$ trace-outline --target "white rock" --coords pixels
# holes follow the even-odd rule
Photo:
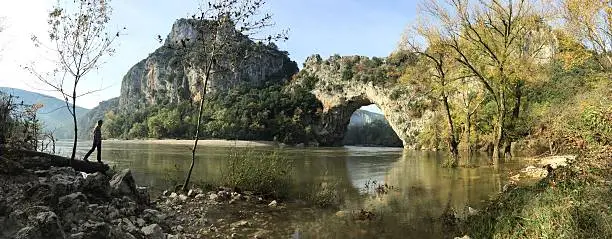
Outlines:
[[[268,206],[273,207],[274,207],[278,206],[278,202],[275,200],[274,200],[268,204]]]
[[[558,167],[567,166],[568,162],[569,161],[573,161],[577,158],[576,157],[575,155],[565,155],[561,156],[551,156],[540,159],[539,165],[543,166],[548,165],[550,164],[553,169],[555,169]]]
[[[216,201],[218,199],[218,195],[216,194],[210,194],[209,196],[209,200]]]
[[[235,227],[235,228],[247,226],[249,225],[249,222],[245,220],[240,220],[242,221],[235,222],[231,224],[231,227]]]
[[[188,198],[189,197],[183,194],[182,194],[178,196],[179,200],[184,201],[186,201]]]
[[[157,224],[151,224],[151,225],[144,227],[141,230],[145,237],[151,239],[165,239],[165,236],[163,232],[161,227]]]
[[[462,236],[464,237],[456,237],[453,239],[470,239],[472,238],[467,235]]]
[[[342,218],[347,216],[351,214],[350,213],[349,211],[341,210],[339,212],[338,210],[335,214],[335,216]]]
[[[472,208],[468,206],[468,215],[471,216],[476,215],[480,212],[476,209]]]
[[[139,227],[143,227],[144,226],[146,222],[141,218],[138,218],[136,221],[136,222]]]
[[[178,225],[174,227],[171,229],[175,232],[183,232],[184,228],[182,226]]]

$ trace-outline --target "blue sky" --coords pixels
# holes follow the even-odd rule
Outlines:
[[[407,25],[416,18],[417,1],[384,0],[375,1],[369,0],[269,0],[266,7],[274,16],[277,29],[290,29],[290,40],[276,44],[281,48],[289,52],[291,58],[301,66],[304,60],[312,54],[321,54],[324,58],[334,54],[347,55],[386,56],[395,49],[402,33]],[[156,40],[156,35],[166,36],[175,20],[184,17],[188,17],[195,13],[200,1],[194,0],[153,1],[149,0],[113,0],[112,5],[114,10],[111,28],[127,28],[126,34],[120,37],[116,55],[105,59],[105,64],[96,72],[89,76],[82,86],[82,91],[104,87],[103,91],[84,97],[76,104],[88,108],[95,107],[99,102],[119,95],[121,82],[124,75],[134,64],[145,58],[160,45]],[[32,34],[46,36],[46,15],[55,0],[29,0],[9,1],[3,0],[0,4],[0,18],[4,19],[6,31],[0,34],[0,48],[4,48],[0,55],[0,86],[14,87],[48,94],[40,84],[18,66],[37,60],[43,69],[49,68],[42,59],[40,52],[36,52],[29,40]]]

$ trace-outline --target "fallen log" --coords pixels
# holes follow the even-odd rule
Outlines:
[[[59,167],[71,167],[77,171],[88,173],[100,172],[104,173],[110,169],[110,168],[107,164],[80,160],[71,160],[65,157],[41,152],[21,149],[14,150],[8,150],[7,154],[20,163],[24,168],[35,169],[47,169],[52,166]]]

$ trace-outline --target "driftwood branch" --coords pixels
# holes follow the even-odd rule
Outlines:
[[[9,154],[13,155],[13,156],[22,158],[23,160],[17,161],[20,163],[26,168],[35,168],[44,169],[52,167],[50,166],[59,167],[71,167],[77,171],[82,172],[88,173],[103,172],[101,173],[107,172],[110,168],[107,164],[91,162],[79,160],[72,160],[72,161],[68,158],[61,156],[49,154],[41,152],[26,150],[11,150]],[[30,159],[26,160],[25,159],[35,157],[39,159],[35,160]]]

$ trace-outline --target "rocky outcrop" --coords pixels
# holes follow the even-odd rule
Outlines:
[[[202,69],[208,57],[203,49],[210,45],[211,39],[207,39],[211,34],[203,33],[204,37],[197,35],[203,31],[197,29],[212,29],[211,22],[191,19],[179,19],[174,24],[164,44],[154,52],[131,68],[123,78],[119,100],[119,108],[123,110],[133,110],[141,107],[153,105],[162,105],[193,100],[199,98],[199,83],[205,75]],[[212,73],[208,85],[209,92],[228,89],[238,84],[245,84],[257,86],[272,81],[285,82],[297,71],[297,64],[289,59],[286,52],[281,52],[273,45],[265,45],[251,41],[245,36],[239,35],[231,40],[244,51],[219,57],[213,66]]]
[[[416,137],[432,114],[428,107],[428,99],[421,93],[404,84],[398,83],[394,77],[389,76],[392,70],[398,69],[386,59],[372,59],[360,56],[350,56],[344,57],[334,56],[324,61],[318,54],[307,59],[297,79],[293,84],[312,84],[312,92],[324,107],[322,117],[315,128],[317,137],[320,145],[329,146],[337,146],[341,144],[352,114],[361,107],[375,103],[382,111],[386,119],[407,148],[416,148]]]
[[[33,167],[31,162],[40,162],[39,158],[22,157],[18,162],[23,162],[24,169],[21,173],[8,175],[0,172],[0,221],[0,238],[27,238],[31,239],[48,238],[146,238],[152,236],[163,239],[168,235],[164,233],[168,228],[160,218],[166,218],[162,213],[156,213],[155,218],[146,215],[145,211],[157,211],[148,205],[148,195],[144,197],[145,190],[139,189],[128,170],[115,175],[113,186],[107,176],[101,173],[87,174],[76,171],[69,167],[47,167],[43,164]],[[154,234],[149,234],[146,225],[156,224]]]

